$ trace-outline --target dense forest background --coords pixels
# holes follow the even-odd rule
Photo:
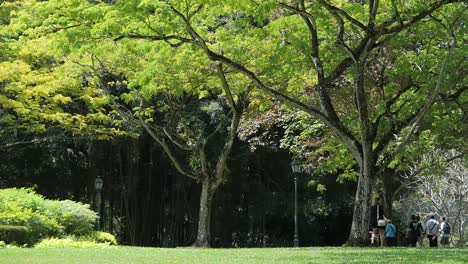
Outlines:
[[[130,245],[170,247],[191,245],[196,237],[198,205],[200,186],[176,172],[158,146],[148,136],[137,139],[122,139],[110,141],[91,141],[83,138],[73,139],[62,134],[50,141],[19,147],[0,157],[0,187],[31,187],[47,197],[55,199],[69,199],[93,204],[96,211],[94,181],[98,175],[104,179],[103,198],[103,210],[104,230],[115,234],[121,243]],[[232,176],[215,196],[212,232],[214,247],[254,247],[291,246],[294,226],[294,183],[290,165],[291,160],[288,153],[283,150],[264,147],[251,152],[246,143],[238,141],[229,165]],[[308,182],[313,179],[313,175],[301,174],[299,184],[299,220],[301,245],[340,245],[347,240],[351,218],[354,182],[337,183],[334,174],[316,179],[328,186],[328,191],[323,194],[308,186]]]

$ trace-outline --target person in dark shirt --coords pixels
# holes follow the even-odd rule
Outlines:
[[[409,223],[407,237],[409,246],[414,247],[416,247],[416,244],[418,240],[418,238],[421,234],[420,235],[419,223],[416,219],[416,215],[412,215],[411,217],[411,221]]]

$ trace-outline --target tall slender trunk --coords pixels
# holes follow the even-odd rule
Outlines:
[[[202,187],[200,199],[200,204],[198,226],[198,233],[197,238],[193,246],[196,247],[210,247],[211,222],[211,218],[212,202],[214,191],[212,187],[212,184],[209,178],[202,179]]]
[[[370,121],[368,109],[368,100],[365,87],[365,77],[366,65],[365,60],[366,55],[357,59],[361,60],[355,64],[356,73],[356,81],[354,91],[356,107],[359,114],[359,119],[362,142],[362,152],[361,156],[355,157],[360,165],[360,174],[357,187],[354,206],[352,226],[347,244],[357,246],[366,245],[368,241],[369,220],[373,181],[375,178],[375,161],[373,149],[373,144],[375,137],[375,133],[373,133],[372,122]]]

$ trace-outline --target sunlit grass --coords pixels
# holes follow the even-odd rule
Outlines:
[[[455,263],[468,263],[468,249],[435,249],[425,248],[421,249],[409,248],[380,249],[376,248],[302,248],[298,249],[288,248],[244,249],[206,249],[184,248],[168,249],[133,247],[114,247],[103,249],[84,249],[68,248],[64,249],[52,248],[10,248],[0,249],[0,263],[36,263],[40,264],[103,263],[203,263],[211,264],[228,263],[331,263]]]

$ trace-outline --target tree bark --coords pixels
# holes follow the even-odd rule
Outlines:
[[[200,198],[200,205],[199,214],[197,238],[195,242],[192,246],[197,247],[210,247],[211,222],[211,218],[212,202],[214,191],[212,187],[212,184],[209,178],[204,178],[202,181],[202,188]]]
[[[392,169],[385,169],[382,173],[382,204],[384,209],[385,215],[387,218],[392,219],[393,215],[393,201],[395,188],[394,179],[396,171]]]
[[[352,224],[350,234],[346,245],[355,246],[363,246],[368,244],[369,218],[370,214],[371,198],[371,187],[373,182],[373,178],[371,174],[367,173],[367,170],[362,169],[360,174],[356,191],[355,202],[354,206]]]
[[[372,189],[375,173],[376,161],[374,156],[373,145],[375,134],[372,130],[372,122],[370,121],[368,108],[368,99],[365,87],[365,77],[366,67],[365,63],[367,51],[364,51],[362,57],[355,63],[356,79],[354,90],[355,102],[359,116],[359,120],[362,143],[362,157],[356,157],[360,167],[360,174],[357,187],[353,215],[353,219],[350,234],[347,244],[355,246],[360,246],[367,245],[368,239],[369,221]]]

